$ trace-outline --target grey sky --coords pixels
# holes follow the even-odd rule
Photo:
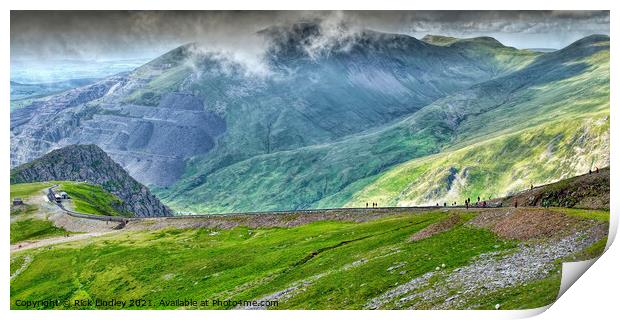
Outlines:
[[[145,11],[141,12],[103,11],[11,11],[11,60],[56,60],[60,59],[101,60],[154,57],[182,44],[197,41],[212,49],[235,53],[241,56],[261,52],[263,44],[255,32],[275,24],[285,24],[303,20],[318,19],[326,22],[324,26],[346,25],[356,30],[366,29],[407,34],[420,38],[426,34],[439,34],[459,37],[492,36],[506,45],[522,48],[561,48],[582,37],[593,34],[609,34],[609,11],[347,11],[343,12],[321,11],[317,12],[299,11],[248,11],[238,12],[204,11]]]

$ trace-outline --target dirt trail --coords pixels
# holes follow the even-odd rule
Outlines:
[[[87,239],[113,233],[119,231],[113,230],[104,232],[96,232],[80,234],[71,235],[67,237],[64,236],[58,237],[47,238],[38,240],[29,240],[14,244],[11,245],[10,252],[17,252],[22,250],[38,248],[57,244],[70,242]]]
[[[24,257],[24,260],[22,264],[19,269],[16,270],[10,277],[11,281],[13,279],[23,272],[30,264],[33,260],[32,256],[28,255]]]

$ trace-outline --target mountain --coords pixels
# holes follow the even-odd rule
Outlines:
[[[574,161],[578,166],[551,170],[532,154],[524,159],[542,168],[533,181],[553,181],[598,162],[605,164],[609,103],[609,37],[599,36],[588,37],[564,49],[546,54],[507,47],[489,37],[453,40],[438,45],[407,36],[366,30],[333,36],[316,23],[309,22],[268,28],[258,33],[270,44],[262,60],[264,73],[257,73],[230,57],[205,51],[203,44],[191,43],[173,50],[127,74],[119,75],[36,102],[11,114],[11,164],[16,167],[52,149],[76,143],[96,143],[135,178],[151,187],[166,203],[177,209],[214,212],[301,208],[365,204],[371,189],[385,193],[386,188],[372,189],[389,171],[430,155],[449,155],[451,151],[542,127],[564,124],[558,134],[566,134],[583,123],[602,124],[601,130],[591,133],[602,142],[594,146],[596,158],[568,151],[558,154],[558,163]],[[428,202],[445,196],[446,190],[431,194],[416,193],[412,199]],[[503,180],[492,188],[498,194],[525,186],[527,182],[511,186]],[[399,194],[415,183],[416,175],[410,175],[392,193]],[[517,162],[505,157],[503,169],[512,169]],[[492,175],[482,180],[465,179],[468,185],[490,180]],[[436,180],[444,175],[428,171],[426,176]],[[574,148],[581,148],[588,142],[577,139]],[[531,178],[518,171],[514,179]]]
[[[411,160],[375,176],[375,180],[359,189],[347,200],[346,206],[356,206],[372,201],[388,205],[431,204],[456,201],[460,203],[469,197],[486,199],[514,193],[527,188],[532,184],[543,184],[582,174],[597,166],[601,168],[609,165],[609,38],[605,36],[593,36],[581,40],[561,50],[544,55],[529,67],[502,78],[478,85],[459,95],[440,100],[427,107],[428,112],[438,113],[436,118],[455,119],[455,138],[451,146],[436,154]]]
[[[172,216],[172,211],[158,200],[146,187],[135,180],[119,165],[112,160],[105,152],[95,145],[74,145],[55,150],[31,162],[19,166],[11,170],[11,184],[50,181],[66,181],[87,182],[99,186],[117,197],[122,201],[113,203],[119,212],[131,212],[136,216]]]
[[[209,162],[209,172],[254,156],[328,142],[361,132],[412,113],[440,97],[519,67],[537,55],[509,49],[514,59],[503,61],[490,61],[467,48],[445,48],[429,45],[412,37],[366,31],[346,42],[346,47],[331,47],[330,51],[312,55],[295,44],[309,42],[321,35],[317,24],[295,24],[289,29],[261,33],[273,43],[266,59],[273,75],[265,77],[250,74],[240,65],[232,63],[218,55],[202,52],[198,44],[189,44],[171,51],[128,74],[111,77],[92,85],[69,91],[13,112],[11,121],[13,166],[29,161],[56,147],[79,143],[94,143],[100,146],[135,177],[146,184],[166,187],[175,183],[186,171],[186,161],[196,156]]]
[[[438,201],[460,201],[465,194],[493,194],[497,196],[529,187],[530,183],[547,183],[586,172],[593,165],[604,166],[609,163],[609,100],[608,37],[590,37],[549,56],[541,57],[527,67],[502,77],[481,83],[438,100],[401,120],[330,144],[323,144],[251,158],[210,174],[203,174],[209,170],[198,165],[188,171],[197,173],[184,178],[163,197],[174,206],[186,206],[211,211],[237,210],[241,211],[256,207],[272,209],[288,206],[292,208],[346,206],[364,206],[366,202],[378,202],[382,204],[434,204]],[[464,178],[459,181],[467,187],[453,190],[445,181],[450,180],[453,165]],[[409,160],[413,163],[425,162],[417,170],[424,174],[400,170],[398,164]],[[407,202],[393,201],[408,192],[417,194]],[[445,161],[437,161],[436,156],[445,156]],[[487,143],[479,148],[475,143]],[[193,194],[190,199],[183,194]]]

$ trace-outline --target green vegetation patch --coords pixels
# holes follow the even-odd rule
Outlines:
[[[10,194],[11,198],[19,197],[20,198],[25,198],[30,197],[36,195],[42,190],[48,188],[54,184],[53,182],[37,182],[35,183],[29,183],[11,184],[10,189]]]
[[[55,227],[51,221],[38,219],[25,219],[17,221],[11,223],[10,228],[10,240],[11,244],[27,240],[31,240],[67,234],[68,232],[61,228]]]
[[[18,269],[22,267],[26,260],[25,261],[25,256],[16,256],[11,259],[10,266],[10,273],[11,275],[15,273]]]
[[[591,245],[590,247],[586,248],[569,259],[566,261],[583,261],[592,259],[596,258],[600,256],[604,253],[608,239],[609,238],[605,237]]]
[[[564,214],[585,219],[589,219],[601,221],[609,222],[610,216],[610,211],[606,210],[591,210],[585,209],[563,208],[550,208],[550,210],[563,213]]]
[[[133,215],[129,212],[121,210],[123,201],[116,196],[104,190],[102,187],[86,183],[66,182],[61,182],[61,184],[57,191],[65,191],[70,197],[76,211],[89,214],[112,216],[131,216]]]

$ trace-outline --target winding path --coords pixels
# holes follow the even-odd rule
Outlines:
[[[43,247],[51,245],[69,242],[81,240],[99,236],[116,232],[119,232],[116,230],[110,230],[112,231],[76,234],[65,236],[47,238],[36,240],[29,240],[18,243],[11,245],[10,252],[16,252],[28,249],[31,249]]]

